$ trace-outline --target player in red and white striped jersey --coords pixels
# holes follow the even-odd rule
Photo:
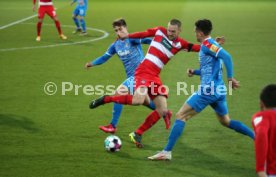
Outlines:
[[[255,144],[256,166],[256,171],[259,177],[276,177],[276,84],[272,84],[265,87],[262,91],[260,97],[260,103],[261,111],[255,114],[252,119],[252,123],[254,128],[255,134]]]
[[[41,36],[40,38],[42,24],[44,17],[45,14],[49,15],[54,21],[59,34],[60,38],[64,40],[68,38],[62,33],[62,31],[60,25],[60,23],[57,17],[53,4],[52,0],[38,0],[39,3],[37,4],[39,5],[38,14],[37,33],[37,36],[36,41],[40,41],[41,40]],[[33,0],[33,11],[37,10],[36,9],[36,0]]]
[[[162,117],[164,118],[166,125],[167,130],[170,126],[171,111],[167,110],[167,90],[163,85],[159,76],[162,69],[170,60],[175,54],[182,50],[187,51],[191,51],[198,52],[200,49],[200,45],[196,45],[188,42],[180,38],[179,35],[181,31],[181,21],[174,19],[169,22],[167,29],[163,27],[158,27],[148,30],[144,32],[140,32],[128,35],[131,38],[137,38],[154,37],[146,56],[142,63],[138,67],[135,74],[135,91],[134,95],[104,96],[98,99],[91,102],[90,107],[91,109],[95,108],[100,105],[111,102],[115,102],[120,104],[139,105],[145,104],[149,104],[150,98],[153,100],[156,106],[156,110],[155,110],[148,115],[144,123],[134,132],[130,134],[132,140],[138,147],[142,147],[141,140],[141,135],[158,121]]]

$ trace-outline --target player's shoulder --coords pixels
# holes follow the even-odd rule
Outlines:
[[[259,120],[260,121],[264,119],[269,119],[273,117],[275,120],[276,118],[276,110],[266,110],[264,111],[260,111],[256,113],[252,116],[252,121],[256,122],[254,121],[258,120],[257,121]]]
[[[202,42],[202,48],[206,50],[209,50],[213,52],[217,53],[218,51],[221,47],[213,38],[210,38],[206,39],[206,40]]]
[[[166,34],[167,30],[165,27],[161,26],[158,26],[153,29],[156,29],[158,31],[159,30],[164,33]]]

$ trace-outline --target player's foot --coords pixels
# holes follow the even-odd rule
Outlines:
[[[41,39],[41,37],[39,36],[38,37],[37,35],[36,40],[38,43]]]
[[[92,101],[89,106],[90,109],[93,109],[101,105],[105,104],[104,101],[105,95],[97,99]]]
[[[169,129],[170,127],[171,122],[170,122],[172,115],[172,113],[169,109],[166,114],[163,118],[164,118],[164,122],[165,122],[166,129]]]
[[[129,134],[131,141],[135,143],[137,148],[142,148],[145,146],[141,143],[142,137],[143,136],[136,134],[138,133],[133,132]]]
[[[147,158],[150,160],[171,160],[172,158],[172,156],[171,151],[166,151],[162,150],[164,151],[159,152],[156,154]]]
[[[100,127],[98,128],[106,133],[110,133],[114,134],[115,133],[117,129],[115,127],[114,128],[112,124],[110,124],[106,126],[98,126]]]
[[[67,38],[68,37],[63,34],[61,34],[60,37],[61,39],[66,40]]]
[[[77,28],[76,30],[71,33],[76,34],[83,31],[80,29],[82,28]]]
[[[86,36],[88,33],[85,31],[83,31],[78,35],[82,36]]]

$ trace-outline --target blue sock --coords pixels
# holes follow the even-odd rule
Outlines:
[[[185,126],[185,122],[178,119],[174,122],[174,124],[169,136],[168,142],[165,148],[163,149],[166,151],[171,151],[173,148],[178,138],[179,138],[183,131]]]
[[[153,101],[151,100],[149,105],[146,106],[152,110],[155,110],[156,107]]]
[[[79,23],[78,18],[74,17],[76,18],[73,18],[74,22],[78,29],[80,28],[80,27]]]
[[[114,103],[113,109],[113,113],[111,123],[113,127],[116,127],[118,123],[120,117],[123,107],[123,105],[121,104]]]
[[[86,32],[86,24],[84,19],[80,19],[80,23],[82,27],[83,32]]]
[[[232,130],[236,130],[235,131],[248,136],[252,138],[254,141],[254,134],[252,130],[244,124],[242,122],[235,120],[231,120],[229,126],[229,128],[234,129]]]

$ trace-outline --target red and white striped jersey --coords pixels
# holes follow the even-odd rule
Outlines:
[[[180,51],[182,50],[187,51],[192,51],[199,52],[200,48],[200,45],[198,45],[190,43],[179,37],[178,37],[173,41],[169,40],[168,37],[167,33],[167,29],[163,27],[158,27],[154,28],[151,28],[144,32],[139,32],[131,34],[129,34],[129,38],[137,38],[154,37],[150,45],[147,53],[143,62],[144,63],[150,63],[154,64],[156,69],[152,69],[156,72],[152,74],[159,74],[162,69],[169,61],[172,57]]]
[[[39,6],[48,6],[53,5],[53,4],[52,0],[38,0],[39,4]],[[36,4],[36,0],[33,0],[33,4]]]
[[[252,119],[252,122],[255,133],[255,148],[256,168],[256,172],[264,171],[269,175],[276,175],[276,110],[271,109],[273,110],[267,110],[259,112],[254,115]]]

